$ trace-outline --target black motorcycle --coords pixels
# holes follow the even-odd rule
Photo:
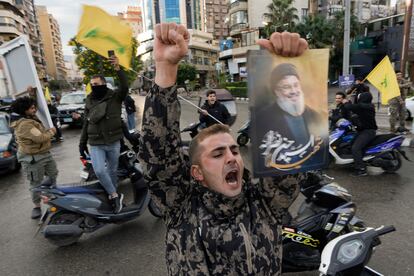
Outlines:
[[[239,129],[237,133],[239,134],[237,138],[237,142],[240,146],[244,146],[249,142],[250,138],[249,134],[250,126],[250,120],[248,120],[248,121],[244,123],[240,129]]]
[[[302,193],[306,199],[300,207],[297,216],[293,218],[291,216],[286,218],[282,228],[283,242],[282,272],[294,272],[318,270],[321,260],[321,253],[328,242],[341,235],[357,230],[364,230],[364,222],[355,216],[356,210],[356,206],[351,200],[352,196],[347,190],[335,183],[327,183],[321,174],[317,173],[308,173],[306,179],[300,183]]]
[[[192,123],[182,130],[181,133],[183,133],[188,132],[191,138],[194,138],[199,132],[200,131],[206,127],[204,123],[197,122],[193,122],[195,123]]]

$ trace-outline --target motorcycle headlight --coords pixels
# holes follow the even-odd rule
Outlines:
[[[356,240],[351,240],[342,244],[338,251],[337,260],[343,264],[347,264],[359,257],[363,251],[364,247],[364,243],[360,240],[358,239],[354,239]]]

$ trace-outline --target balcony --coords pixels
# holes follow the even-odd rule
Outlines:
[[[2,24],[0,24],[0,34],[13,34],[17,36],[19,36],[23,34],[23,33],[20,32],[17,28],[18,27],[12,26],[7,26],[6,24],[6,26]]]
[[[247,46],[236,48],[226,50],[219,53],[219,59],[226,59],[231,58],[235,56],[244,56],[246,55],[248,50],[258,50],[261,48],[257,45],[249,45],[251,46]]]
[[[235,24],[231,26],[230,27],[230,36],[236,35],[237,34],[244,30],[248,29],[248,23],[237,23],[239,24]]]
[[[231,4],[230,4],[228,12],[230,14],[234,13],[238,11],[243,10],[247,11],[248,9],[248,5],[247,1],[239,1],[241,0],[234,2]]]

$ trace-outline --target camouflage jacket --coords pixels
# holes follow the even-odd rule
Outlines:
[[[282,216],[298,194],[298,176],[284,176],[277,179],[266,178],[259,184],[253,184],[245,174],[242,193],[235,198],[227,198],[192,181],[180,147],[181,142],[179,125],[180,107],[175,88],[162,89],[154,85],[147,96],[144,110],[140,156],[144,169],[145,178],[150,188],[153,199],[162,210],[167,228],[166,237],[166,260],[169,275],[280,275],[282,253],[281,242],[282,238],[280,224]]]

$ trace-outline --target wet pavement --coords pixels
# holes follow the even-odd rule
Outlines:
[[[133,221],[120,225],[110,225],[90,234],[84,235],[78,244],[64,248],[57,248],[49,243],[40,235],[33,237],[37,228],[37,223],[30,219],[31,204],[27,184],[21,172],[0,176],[0,275],[166,275],[164,252],[165,227],[162,221],[153,217],[147,211],[140,217]],[[382,238],[383,243],[374,254],[370,263],[371,266],[386,275],[413,275],[414,245],[412,241],[414,222],[412,218],[414,203],[414,183],[413,164],[405,161],[398,174],[386,174],[370,169],[370,176],[362,178],[350,178],[350,168],[334,168],[327,171],[329,175],[335,177],[335,181],[349,190],[358,208],[357,214],[370,226],[375,227],[392,224],[397,227],[397,231]],[[78,143],[80,130],[64,128],[65,141],[53,147],[53,154],[58,164],[60,183],[78,182],[81,164],[78,158]],[[248,117],[247,103],[241,101],[237,103],[239,115],[232,129],[234,135]],[[194,108],[183,102],[181,128],[185,127],[197,117]],[[241,149],[249,168],[249,146]],[[414,161],[414,149],[406,148],[407,155]],[[294,213],[303,198],[299,197],[292,208]],[[316,272],[289,274],[290,275],[319,275]],[[127,182],[121,186],[123,191],[127,192],[129,187]],[[139,111],[142,111],[142,101],[138,101]]]

